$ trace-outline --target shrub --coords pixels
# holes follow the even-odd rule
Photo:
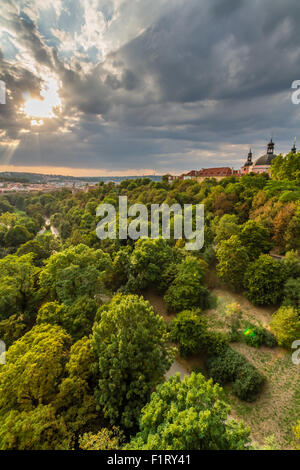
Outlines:
[[[234,383],[232,389],[234,394],[244,401],[253,401],[259,393],[264,383],[264,378],[256,368],[243,356],[236,351],[229,347],[228,346],[220,356],[211,356],[206,362],[206,366],[209,374],[216,383],[225,384],[230,382]]]
[[[171,328],[171,338],[179,347],[179,351],[182,356],[196,354],[203,350],[207,328],[207,323],[206,319],[200,316],[200,310],[190,311],[186,310],[177,315],[177,317],[172,321]]]
[[[245,334],[244,332],[244,337],[245,341],[249,346],[258,347],[264,345],[270,347],[274,347],[277,345],[277,341],[275,337],[271,332],[267,330],[261,325],[257,326],[250,323],[249,322],[246,326],[246,327],[248,331],[252,332],[252,334]]]
[[[228,339],[224,333],[209,331],[208,328],[207,320],[200,315],[200,310],[195,310],[193,311],[183,311],[174,319],[171,325],[171,338],[179,347],[179,351],[182,356],[197,354],[204,352],[209,355],[216,354],[221,354],[228,343]]]
[[[228,335],[222,332],[208,330],[206,333],[205,344],[205,351],[208,356],[216,355],[220,355],[224,353],[224,352],[228,346],[229,342],[229,338]]]
[[[241,321],[242,313],[240,305],[237,303],[231,303],[233,304],[228,304],[225,309],[225,316],[228,321],[230,325],[230,329],[229,338],[230,342],[239,342],[241,337],[241,330],[240,332],[241,325]]]
[[[246,363],[238,369],[237,376],[232,386],[233,393],[241,399],[245,401],[254,401],[259,393],[261,389],[264,380],[263,376],[259,373],[257,369],[253,367],[250,363]]]

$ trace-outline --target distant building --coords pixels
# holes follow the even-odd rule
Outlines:
[[[263,173],[269,173],[272,162],[277,156],[274,152],[275,145],[271,137],[270,141],[267,147],[267,153],[260,157],[252,164],[252,152],[250,148],[247,160],[241,170],[241,174],[254,173],[258,174]]]
[[[203,169],[197,172],[196,180],[201,183],[204,179],[209,178],[214,178],[218,181],[230,176],[234,176],[236,175],[236,171],[229,167],[219,167],[215,168],[211,168]]]
[[[191,179],[200,182],[207,178],[214,178],[218,181],[230,176],[240,176],[251,173],[261,174],[262,173],[270,173],[271,164],[277,155],[274,153],[275,145],[271,136],[270,141],[267,146],[267,153],[263,155],[253,162],[253,158],[252,149],[250,148],[246,161],[240,170],[235,170],[229,167],[223,167],[209,168],[198,170],[193,170],[185,174],[179,176],[167,175],[169,184],[176,180],[187,180]],[[294,155],[297,151],[296,146],[296,137],[291,151]]]
[[[218,181],[230,176],[240,176],[240,170],[235,170],[229,167],[217,167],[215,168],[209,168],[198,170],[193,170],[185,174],[179,176],[167,175],[169,184],[176,180],[195,180],[201,182],[207,178],[214,178]]]
[[[248,155],[247,160],[241,169],[241,174],[243,175],[248,173],[249,172],[249,168],[253,166],[252,156],[253,156],[251,148],[250,149]]]
[[[270,140],[267,147],[267,153],[258,158],[255,162],[252,162],[252,154],[251,147],[248,155],[247,160],[241,169],[241,174],[254,173],[258,174],[263,173],[270,173],[270,169],[273,161],[277,156],[274,152],[275,145],[273,141],[272,136]],[[293,148],[292,146],[291,152],[295,154],[297,152],[296,145],[296,139],[295,137]]]

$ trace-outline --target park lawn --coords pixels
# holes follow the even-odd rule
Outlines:
[[[225,392],[232,409],[232,415],[238,419],[243,419],[247,425],[251,427],[251,433],[252,439],[262,445],[267,437],[274,435],[279,448],[284,449],[290,448],[293,437],[292,426],[300,417],[300,368],[292,363],[292,353],[287,351],[280,347],[270,348],[265,347],[255,348],[249,346],[244,343],[232,343],[231,346],[246,357],[266,378],[266,383],[258,399],[252,403],[247,403],[239,399],[232,394],[230,385],[225,387]],[[218,299],[216,309],[207,311],[203,313],[209,320],[210,326],[215,329],[225,329],[224,309],[226,305],[236,302],[241,306],[243,320],[256,324],[262,323],[264,327],[268,329],[273,314],[277,307],[258,307],[253,305],[243,296],[218,287],[211,291]]]
[[[251,435],[253,442],[257,442],[260,447],[265,444],[265,440],[271,436],[275,436],[275,441],[280,449],[289,449],[293,438],[292,426],[300,417],[300,367],[292,364],[291,353],[279,347],[271,348],[264,347],[254,348],[242,343],[231,343],[232,347],[245,356],[266,378],[266,382],[260,395],[254,403],[243,402],[232,394],[230,385],[224,387],[226,398],[232,409],[231,416],[239,420],[244,420],[245,424],[251,428]],[[251,304],[243,295],[234,293],[226,289],[219,287],[211,291],[217,298],[217,307],[202,313],[209,321],[209,326],[215,330],[226,330],[225,306],[236,302],[241,306],[242,314],[242,319],[255,324],[261,324],[268,329],[273,314],[277,307],[258,307]],[[160,314],[168,324],[176,315],[166,315],[166,307],[161,296],[149,289],[143,296],[152,304],[155,311]],[[196,369],[205,372],[203,358],[199,356],[184,358],[177,356],[176,361],[189,373]]]

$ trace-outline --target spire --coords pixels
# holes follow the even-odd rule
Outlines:
[[[247,160],[248,164],[252,164],[252,151],[251,146],[249,151]]]
[[[297,151],[296,146],[296,136],[294,139],[294,144],[291,150],[291,151],[294,155]]]
[[[267,150],[267,154],[272,155],[274,154],[274,150],[275,144],[273,142],[272,137],[271,135],[270,142],[268,144]]]

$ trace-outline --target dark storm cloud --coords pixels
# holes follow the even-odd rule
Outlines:
[[[158,170],[198,168],[212,163],[222,165],[225,161],[239,167],[249,144],[259,151],[272,131],[279,144],[279,150],[286,151],[299,126],[299,110],[290,101],[292,81],[300,78],[300,31],[298,27],[300,16],[299,0],[260,0],[254,2],[239,0],[177,0],[172,8],[163,8],[161,17],[143,31],[138,31],[135,38],[117,50],[108,54],[102,63],[87,65],[87,57],[79,53],[74,55],[72,63],[67,64],[55,48],[45,44],[42,33],[28,12],[12,11],[8,18],[8,27],[16,33],[19,44],[30,51],[34,61],[55,73],[61,82],[62,113],[59,119],[40,132],[40,153],[35,156],[22,141],[12,160],[14,164],[46,164],[90,168],[106,168],[117,172],[133,168],[154,168]],[[40,78],[27,70],[21,63],[13,65],[6,63],[5,79],[11,88],[18,103],[22,89],[37,92]],[[13,109],[0,122],[2,128],[7,121],[8,134],[22,125],[28,129],[28,121],[16,119]],[[105,14],[106,21],[110,21],[117,7],[113,8],[106,1]],[[58,18],[61,25],[68,15],[65,9]],[[152,3],[144,0],[146,17]],[[59,132],[62,127],[72,132],[65,134]],[[124,25],[129,18],[123,17]]]

